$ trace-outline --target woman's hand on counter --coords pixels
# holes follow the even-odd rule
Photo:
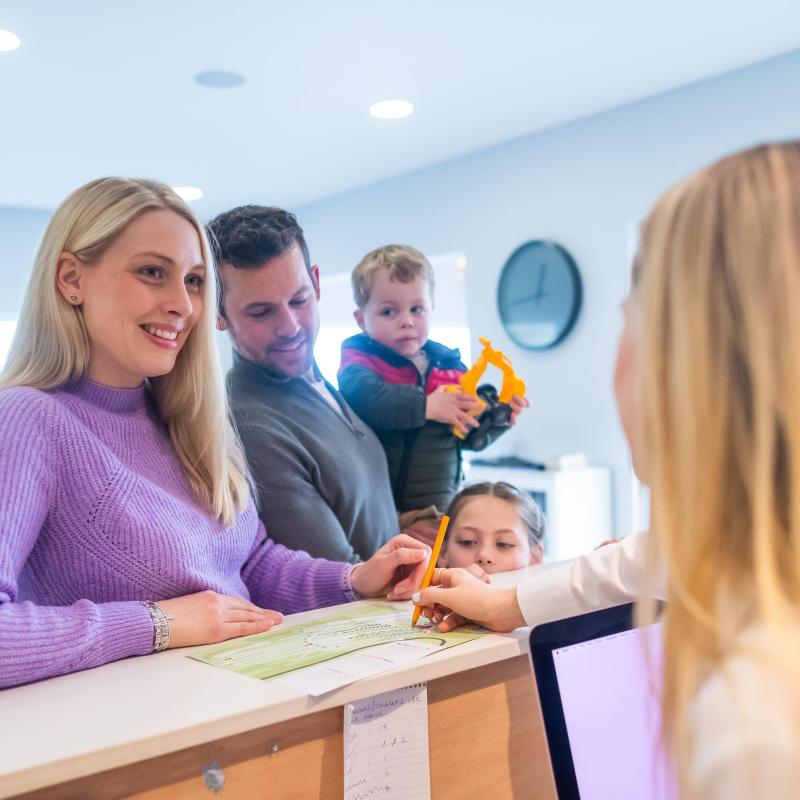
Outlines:
[[[415,590],[421,584],[431,551],[429,547],[408,535],[399,534],[387,542],[367,561],[357,565],[350,574],[351,588],[363,598],[385,596],[392,600],[408,599]]]
[[[435,622],[439,631],[448,632],[469,620],[490,629],[501,632],[507,632],[526,624],[517,602],[515,587],[501,589],[492,587],[462,569],[451,568],[435,570],[431,587],[413,595],[411,600],[416,604],[422,606],[424,615]]]
[[[283,616],[278,612],[261,608],[239,597],[222,595],[210,590],[158,602],[159,606],[170,619],[170,648],[217,643],[231,638],[264,632],[283,621]]]

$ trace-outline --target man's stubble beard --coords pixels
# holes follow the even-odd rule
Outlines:
[[[307,356],[303,364],[298,372],[286,372],[275,365],[266,352],[259,352],[243,351],[238,345],[234,337],[234,348],[240,355],[258,366],[276,380],[287,381],[293,378],[305,378],[309,380],[313,379],[313,367],[314,361],[313,346],[305,339],[308,347]]]

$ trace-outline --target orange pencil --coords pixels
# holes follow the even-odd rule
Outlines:
[[[434,543],[428,565],[425,572],[420,590],[421,591],[429,587],[432,579],[434,570],[440,553],[444,538],[449,522],[449,516],[443,515]],[[422,606],[415,606],[412,617],[412,628],[416,625],[421,614],[422,610]]]

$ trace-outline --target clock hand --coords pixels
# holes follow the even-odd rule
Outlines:
[[[510,302],[510,306],[515,306],[538,301],[541,293],[537,291],[536,293],[520,298],[518,298]]]
[[[532,302],[537,302],[542,298],[549,296],[550,293],[542,290],[539,290],[533,294],[513,300],[508,304],[512,307]]]
[[[532,294],[516,300],[509,305],[514,306],[530,302],[537,302],[542,298],[548,296],[548,293],[544,291],[544,286],[547,269],[547,264],[542,263],[539,268],[536,291]]]
[[[538,295],[542,294],[544,287],[544,283],[546,275],[547,269],[547,263],[542,263],[539,268],[538,280],[536,294]]]

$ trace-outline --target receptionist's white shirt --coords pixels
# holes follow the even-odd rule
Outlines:
[[[520,583],[517,589],[517,600],[526,624],[532,627],[539,624],[633,601],[641,597],[646,590],[647,560],[647,531],[632,535],[579,557],[572,561],[546,570]]]
[[[773,646],[762,629],[751,628],[742,635],[735,650],[703,684],[692,706],[691,725],[695,744],[689,769],[692,797],[704,800],[796,800],[800,795],[800,719],[796,680],[789,680],[771,658]]]

